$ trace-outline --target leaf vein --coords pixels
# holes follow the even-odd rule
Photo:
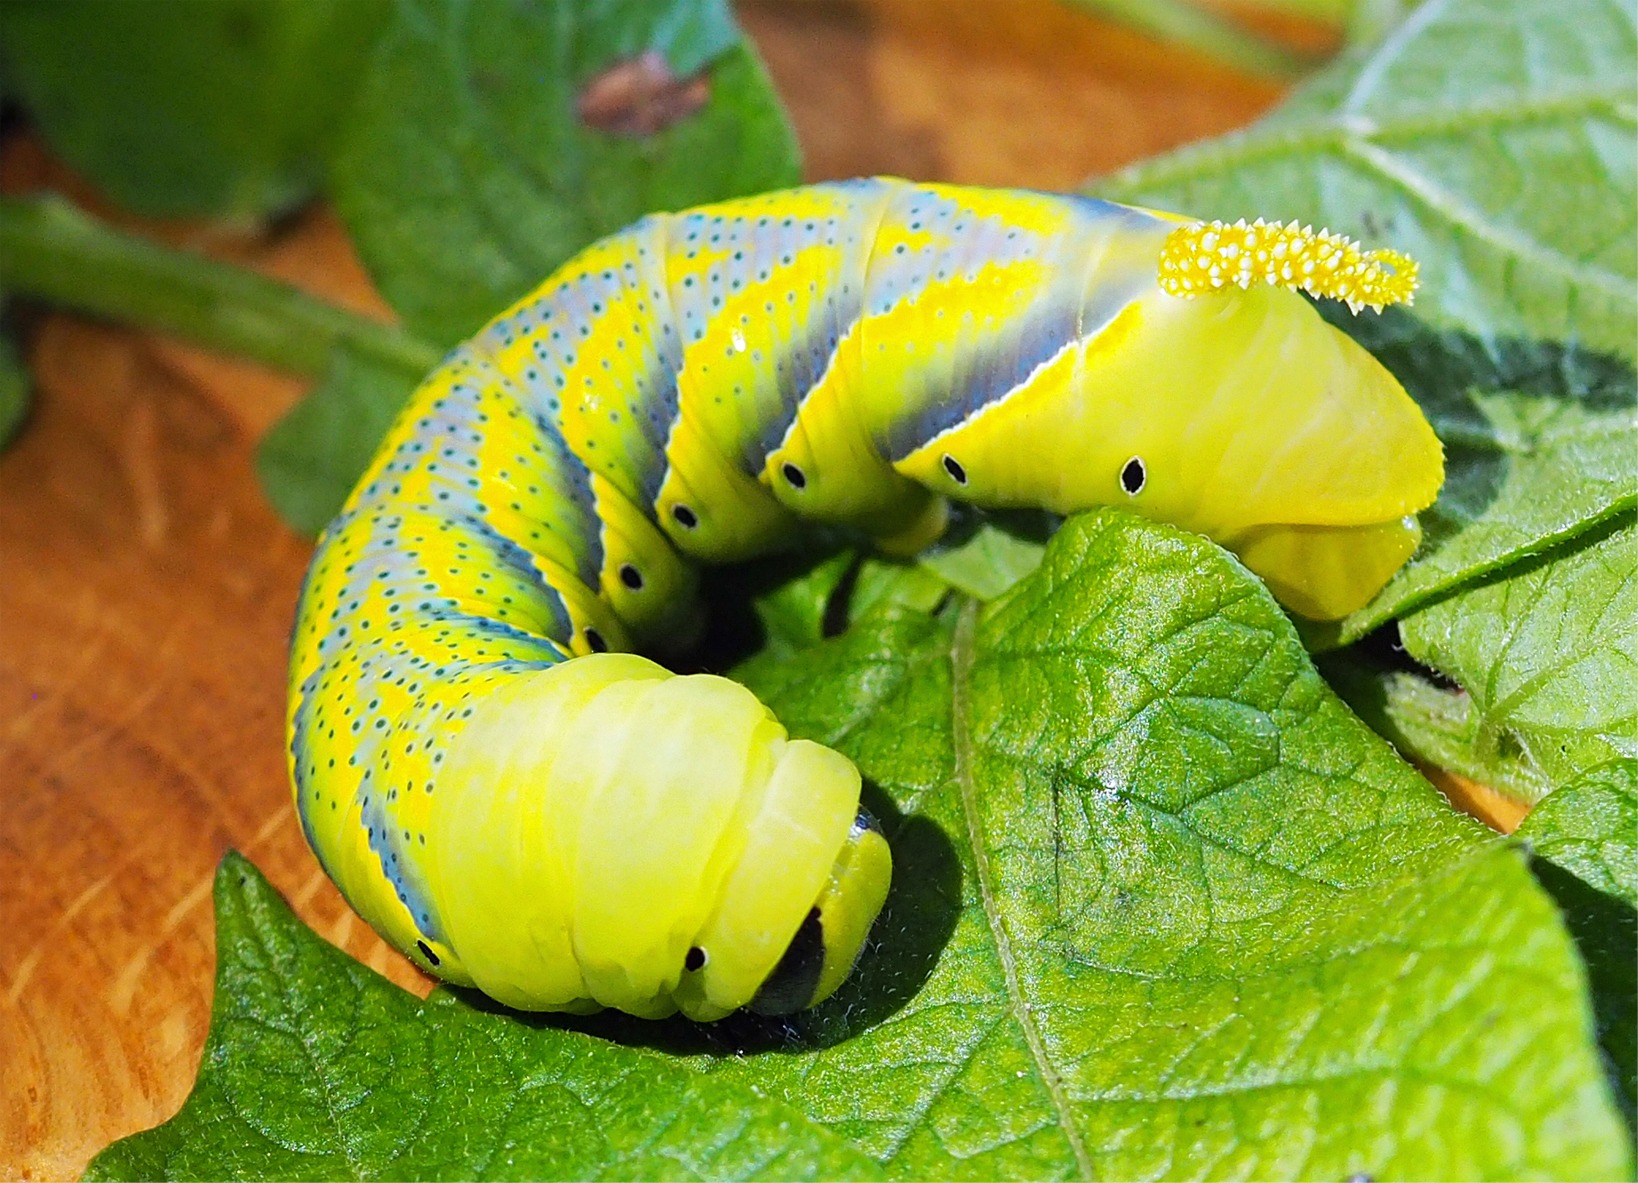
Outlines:
[[[952,737],[955,754],[955,777],[961,798],[985,915],[1002,966],[1013,1013],[1059,1119],[1059,1126],[1074,1155],[1082,1179],[1095,1178],[1092,1162],[1069,1104],[1062,1079],[1047,1056],[1042,1035],[1023,996],[1012,943],[1001,914],[977,801],[977,787],[973,776],[972,743],[967,720],[967,693],[974,657],[978,604],[970,598],[961,609],[950,649]]]

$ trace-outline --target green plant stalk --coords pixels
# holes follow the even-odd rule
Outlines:
[[[326,373],[339,346],[419,377],[438,362],[441,351],[395,327],[354,314],[249,270],[162,246],[97,222],[58,197],[38,198],[0,198],[0,278],[11,295],[31,297],[87,313],[176,334],[197,343],[304,376],[319,377]]]
[[[1308,73],[1324,59],[1288,50],[1184,0],[1063,0],[1070,5],[1090,11],[1160,39],[1180,44],[1245,72],[1284,81],[1295,79]]]
[[[1384,0],[1238,0],[1232,7],[1238,11],[1258,11],[1281,14],[1340,26],[1349,20],[1359,8],[1374,3],[1382,3]],[[1390,3],[1398,3],[1400,0],[1385,0]]]

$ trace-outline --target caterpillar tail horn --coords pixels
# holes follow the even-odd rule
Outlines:
[[[1163,245],[1160,267],[1160,285],[1169,295],[1187,297],[1262,284],[1307,292],[1314,296],[1342,300],[1356,313],[1366,306],[1378,311],[1387,305],[1412,303],[1419,281],[1416,261],[1391,248],[1366,252],[1357,241],[1323,228],[1317,232],[1294,221],[1286,223],[1240,220],[1232,224],[1222,221],[1192,223],[1174,230]]]

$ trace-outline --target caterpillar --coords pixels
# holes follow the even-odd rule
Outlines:
[[[940,535],[950,500],[1068,512],[1111,503],[1203,533],[1233,549],[1295,613],[1331,619],[1362,605],[1409,556],[1444,473],[1439,441],[1396,380],[1294,290],[1376,306],[1410,297],[1414,264],[1296,224],[1210,224],[1087,198],[874,179],[821,184],[647,218],[589,247],[449,356],[414,394],[340,514],[321,537],[302,592],[290,666],[288,752],[300,822],[317,858],[359,914],[426,971],[519,1008],[716,1019],[740,1007],[785,1014],[824,1000],[848,976],[888,890],[892,859],[882,832],[860,808],[860,774],[841,754],[789,735],[752,693],[718,676],[678,676],[629,650],[686,636],[699,617],[696,564],[733,561],[790,543],[804,520],[851,525],[891,552],[914,552]]]

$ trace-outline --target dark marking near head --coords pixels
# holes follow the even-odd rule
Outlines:
[[[959,484],[965,486],[968,480],[967,473],[961,464],[951,455],[945,454],[942,459],[943,466],[949,476]]]
[[[695,529],[698,524],[698,518],[694,511],[686,505],[679,503],[672,506],[672,515],[677,523],[687,529]]]
[[[621,564],[619,571],[619,576],[624,586],[633,591],[643,590],[644,582],[641,573],[632,563]]]
[[[823,931],[819,908],[815,907],[810,910],[778,964],[746,1008],[762,1015],[780,1015],[796,1013],[811,1004],[824,968],[825,953]]]
[[[786,462],[782,467],[782,473],[789,484],[794,488],[798,490],[804,489],[806,485],[806,476],[802,469],[793,463]]]
[[[416,940],[417,947],[429,963],[436,968],[440,963],[440,959],[433,951],[424,940]]]
[[[874,832],[878,834],[884,834],[881,825],[868,810],[861,806],[858,811],[850,829],[851,834],[856,836],[866,832]]]
[[[687,972],[696,972],[703,968],[707,962],[707,955],[704,949],[698,946],[693,946],[686,953],[684,967]]]
[[[1134,496],[1141,492],[1146,483],[1146,471],[1143,461],[1138,457],[1134,456],[1126,462],[1120,473],[1120,483],[1126,494]]]
[[[594,652],[606,652],[609,647],[607,642],[598,630],[588,626],[582,631],[587,646]]]
[[[620,135],[649,136],[667,128],[704,107],[710,98],[709,82],[703,73],[684,79],[674,73],[662,54],[653,49],[616,63],[592,78],[578,95],[577,112],[582,122],[596,130]]]

